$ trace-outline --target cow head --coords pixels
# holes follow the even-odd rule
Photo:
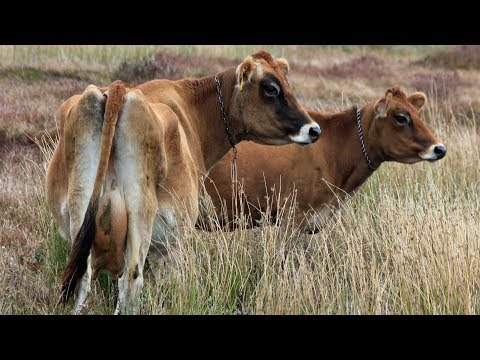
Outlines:
[[[446,155],[446,148],[428,128],[420,116],[419,112],[426,102],[426,95],[421,92],[415,92],[408,96],[401,90],[399,86],[396,86],[387,90],[384,97],[378,100],[374,106],[374,125],[379,138],[374,141],[380,141],[380,146],[387,160],[405,163],[415,163],[423,160],[434,161],[441,159]]]
[[[263,144],[279,145],[291,143],[309,144],[314,142],[319,138],[321,130],[318,124],[313,121],[293,95],[286,78],[289,68],[288,62],[284,59],[274,59],[267,51],[259,51],[245,59],[235,70],[236,83],[232,101],[233,105],[231,111],[236,118],[240,120],[244,128],[244,139]]]

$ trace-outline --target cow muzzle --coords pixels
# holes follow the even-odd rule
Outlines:
[[[295,135],[289,135],[290,139],[295,143],[304,144],[308,144],[313,143],[319,139],[321,133],[321,129],[319,125],[317,124],[308,124],[301,127],[299,132]]]
[[[446,147],[442,144],[434,144],[429,147],[427,151],[419,153],[420,158],[424,159],[422,160],[435,161],[441,159],[445,156],[447,151]]]

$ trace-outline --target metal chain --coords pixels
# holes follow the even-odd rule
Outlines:
[[[368,167],[371,171],[375,171],[376,167],[373,165],[368,156],[364,140],[364,137],[361,124],[361,113],[359,108],[357,106],[356,111],[356,117],[357,121],[358,131],[360,142],[365,159],[367,163]]]
[[[225,127],[226,133],[228,137],[231,146],[233,150],[234,156],[232,162],[232,177],[236,183],[237,177],[237,168],[236,164],[237,160],[237,149],[235,144],[227,122],[226,117],[221,89],[220,81],[218,75],[215,75],[214,78],[216,84],[220,106],[220,111]]]

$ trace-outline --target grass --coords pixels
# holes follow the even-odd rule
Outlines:
[[[449,149],[446,158],[438,162],[409,165],[386,163],[371,177],[356,196],[347,200],[331,221],[325,223],[323,232],[312,235],[300,234],[291,219],[295,208],[284,207],[283,215],[289,225],[286,230],[272,226],[250,229],[241,228],[233,232],[206,232],[190,228],[182,229],[177,246],[169,248],[170,262],[159,282],[154,279],[154,267],[147,266],[142,294],[142,313],[153,314],[480,314],[480,147],[478,90],[475,86],[480,76],[478,69],[430,67],[421,60],[450,51],[459,51],[454,47],[411,46],[387,47],[264,46],[276,55],[287,57],[292,66],[290,80],[305,105],[332,111],[382,95],[387,88],[398,82],[412,92],[419,87],[430,95],[423,117]],[[72,94],[80,92],[90,83],[105,84],[124,66],[134,67],[148,59],[161,59],[161,67],[173,60],[182,76],[205,70],[205,63],[211,64],[213,72],[224,60],[241,58],[262,46],[165,46],[114,46],[20,47],[0,46],[0,166],[0,314],[62,314],[71,312],[71,304],[64,308],[57,304],[60,294],[59,279],[67,261],[68,244],[62,239],[46,206],[44,187],[45,172],[54,144],[53,140],[30,145],[20,140],[25,131],[43,131],[55,127],[57,107]],[[84,310],[85,314],[112,314],[116,303],[116,285],[106,273],[94,281]],[[375,65],[381,63],[382,71],[374,77]]]

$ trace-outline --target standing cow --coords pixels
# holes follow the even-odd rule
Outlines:
[[[446,148],[427,127],[420,117],[419,112],[427,100],[424,93],[416,92],[408,96],[397,86],[387,90],[384,97],[371,101],[360,109],[355,107],[339,113],[331,114],[309,110],[309,114],[322,128],[322,138],[313,145],[305,147],[294,145],[271,147],[246,142],[238,146],[237,175],[239,180],[244,182],[243,192],[249,204],[251,227],[261,218],[262,210],[267,209],[266,189],[279,188],[281,183],[281,190],[285,197],[296,189],[296,200],[298,207],[296,224],[303,223],[306,231],[310,232],[319,230],[315,228],[317,214],[330,216],[332,208],[338,207],[340,199],[358,189],[384,161],[393,161],[410,164],[425,160],[434,161],[441,159],[446,155]],[[211,171],[204,185],[212,199],[218,213],[221,214],[222,201],[224,199],[229,220],[234,219],[235,215],[232,209],[232,193],[230,167],[233,155],[230,151]],[[276,216],[278,203],[285,203],[281,200],[271,204],[272,218]],[[200,219],[199,223],[209,224],[205,220]],[[230,225],[236,226],[234,220]]]
[[[268,52],[260,51],[248,57],[239,65],[220,74],[199,79],[185,79],[177,81],[155,80],[128,89],[118,80],[105,89],[91,85],[80,95],[73,96],[60,106],[59,141],[48,167],[46,185],[48,204],[63,236],[74,243],[63,279],[63,300],[67,301],[75,293],[75,312],[79,311],[90,288],[91,276],[104,268],[119,278],[119,297],[117,311],[135,312],[138,295],[143,282],[143,267],[152,240],[157,250],[175,239],[178,226],[195,222],[198,214],[199,189],[204,175],[233,145],[245,140],[272,145],[295,143],[310,144],[320,137],[320,128],[297,102],[291,91],[285,77],[290,68],[284,59],[274,60]],[[176,202],[181,199],[183,217],[177,216]]]

